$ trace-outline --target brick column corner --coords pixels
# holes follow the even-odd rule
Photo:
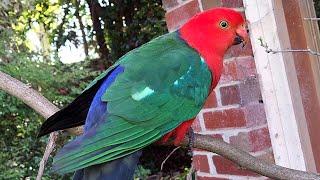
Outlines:
[[[218,85],[210,95],[204,107],[198,115],[193,127],[196,133],[211,135],[221,139],[250,153],[255,156],[271,162],[274,162],[272,149],[262,97],[256,71],[251,45],[249,43],[244,49],[240,46],[233,46],[226,54],[224,60],[224,70],[220,81]],[[169,31],[173,31],[177,29],[198,12],[215,7],[228,7],[244,13],[243,2],[241,0],[163,0],[163,5],[166,10],[166,20]],[[259,175],[247,170],[244,170],[228,160],[214,153],[198,150],[194,150],[193,164],[197,172],[197,180],[212,179],[244,179],[252,177],[259,177]]]

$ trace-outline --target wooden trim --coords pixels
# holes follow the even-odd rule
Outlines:
[[[303,109],[301,111],[305,116],[305,120],[299,119],[298,123],[300,124],[299,130],[303,132],[301,136],[304,139],[310,140],[310,142],[313,154],[313,160],[318,171],[320,171],[320,146],[319,142],[320,132],[320,107],[319,90],[320,76],[318,67],[319,63],[319,57],[305,53],[294,53],[291,61],[293,61],[296,72],[296,76],[298,80],[299,86],[298,90],[300,91]],[[315,16],[315,14],[312,0],[307,0],[303,1],[297,0],[282,0],[283,4],[283,11],[285,16],[286,24],[288,28],[288,32],[290,45],[289,49],[305,49],[309,48],[317,52],[319,48],[319,31],[316,22],[303,20],[306,17]],[[307,160],[311,162],[311,158]]]
[[[320,52],[320,35],[318,23],[320,21],[316,21],[304,20],[304,27],[308,33],[307,35],[309,35],[307,38],[308,44],[308,48],[309,48],[317,52]],[[316,56],[310,55],[311,66],[313,71],[313,76],[315,79],[315,84],[317,91],[318,100],[320,103],[320,56]],[[306,0],[304,1],[300,1],[301,13],[303,17],[316,17],[316,14],[313,0]]]
[[[245,10],[245,14],[250,23],[250,34],[258,75],[259,73],[262,95],[264,100],[270,135],[276,164],[295,169],[304,170],[315,171],[315,165],[310,140],[308,134],[309,134],[304,114],[300,92],[294,64],[292,60],[292,54],[283,54],[279,53],[275,54],[269,54],[265,52],[265,48],[260,45],[259,38],[262,38],[268,45],[271,49],[282,49],[285,42],[290,46],[282,8],[282,1],[272,0],[266,0],[262,1],[254,0],[244,0]],[[279,25],[280,21],[285,24]]]

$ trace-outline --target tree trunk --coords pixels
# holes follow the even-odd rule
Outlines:
[[[86,34],[84,29],[85,29],[84,25],[82,21],[82,19],[79,12],[80,10],[80,2],[77,0],[75,0],[75,9],[76,7],[75,15],[78,20],[80,28],[82,35],[84,50],[86,57],[88,57],[88,50],[89,52],[88,48],[89,50],[88,44],[86,38]]]
[[[106,42],[104,36],[104,32],[102,28],[101,27],[100,14],[103,14],[100,12],[105,10],[105,8],[102,8],[99,3],[95,0],[86,0],[87,4],[88,3],[91,15],[91,17],[93,24],[93,29],[95,33],[96,38],[99,48],[98,46],[98,51],[101,59],[104,60],[108,60],[110,53],[109,49],[107,47]]]

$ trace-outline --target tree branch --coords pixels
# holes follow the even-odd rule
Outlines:
[[[295,170],[269,163],[263,160],[259,159],[240,149],[236,148],[229,144],[219,139],[213,138],[209,136],[205,135],[195,134],[195,138],[193,147],[201,149],[218,154],[234,162],[240,166],[244,168],[255,172],[262,175],[275,179],[281,179],[300,180],[304,179],[305,180],[309,179],[312,180],[320,180],[320,175],[313,173],[308,173],[303,171]],[[188,146],[188,138],[185,138],[182,143],[184,146]]]
[[[48,100],[44,97],[34,90],[29,86],[14,78],[0,71],[0,89],[4,90],[5,91],[11,95],[16,97],[21,100],[26,104],[36,111],[38,113],[45,118],[47,118],[59,110],[59,109]]]
[[[44,97],[36,91],[29,86],[14,78],[0,71],[0,88],[9,94],[16,97],[21,100],[30,107],[46,119],[52,115],[60,109],[57,107]],[[51,133],[46,148],[44,155],[40,163],[37,178],[37,180],[40,180],[42,176],[44,171],[45,165],[49,157],[55,146],[55,142],[58,136],[58,132],[53,132],[55,133]],[[79,128],[67,129],[70,134],[81,134]]]
[[[46,166],[47,160],[48,160],[51,153],[55,147],[56,145],[56,143],[55,143],[58,137],[58,132],[54,132],[50,134],[48,142],[43,156],[40,162],[39,167],[38,173],[36,179],[37,180],[41,180],[42,177],[45,169],[45,164]]]
[[[296,180],[305,179],[320,179],[319,175],[302,171],[290,169],[273,164],[268,163],[255,157],[244,151],[234,147],[227,143],[218,139],[213,138],[209,136],[205,135],[196,134],[194,143],[193,147],[216,153],[234,162],[242,167],[268,177],[276,179],[298,179]],[[45,98],[30,87],[19,81],[4,73],[0,72],[0,88],[10,94],[20,99],[44,117],[47,118],[56,112],[58,108]],[[37,180],[40,180],[44,170],[44,167],[49,156],[54,147],[55,143],[54,143],[58,133],[51,133],[47,147],[43,158],[41,161],[39,170]],[[183,147],[188,145],[188,138],[186,137],[182,143]],[[75,134],[75,131],[68,131],[72,134]]]

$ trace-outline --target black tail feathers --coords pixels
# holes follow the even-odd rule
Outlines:
[[[89,89],[85,91],[80,95],[70,104],[47,119],[42,125],[37,136],[40,137],[50,133],[54,131],[61,130],[78,126],[83,125],[85,122],[88,111],[92,101],[103,80],[103,79],[99,81]]]

